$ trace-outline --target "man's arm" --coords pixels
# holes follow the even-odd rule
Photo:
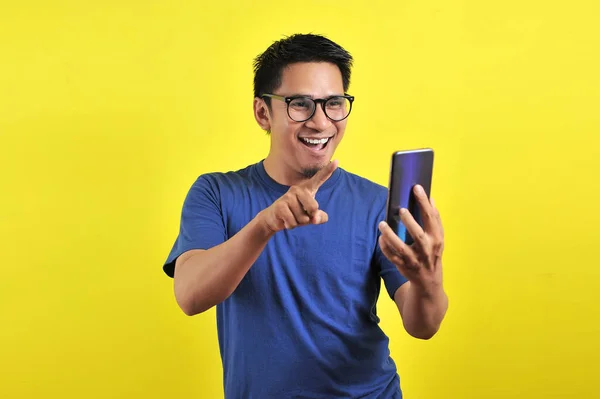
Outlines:
[[[415,285],[408,281],[397,290],[394,296],[394,300],[400,312],[405,330],[413,337],[421,339],[430,339],[437,333],[448,308],[448,297],[441,286],[426,290]]]
[[[292,187],[269,207],[260,212],[236,234],[224,242],[206,250],[193,249],[185,252],[176,259],[174,275],[174,290],[177,303],[186,314],[191,316],[205,311],[227,299],[234,291],[264,249],[271,237],[279,231],[309,224],[320,224],[328,222],[328,215],[320,209],[314,197],[318,189],[331,175],[337,167],[335,160],[322,169],[310,179]]]
[[[192,250],[184,253],[177,260],[175,265],[174,282],[175,296],[178,304],[186,315],[193,315],[204,312],[229,297],[261,253],[273,234],[261,221],[259,217],[255,218],[235,235],[221,244],[207,250]]]
[[[413,336],[422,339],[429,339],[438,331],[447,311],[448,305],[448,298],[443,288],[442,265],[442,256],[444,248],[444,231],[439,213],[432,200],[429,199],[421,187],[417,185],[414,190],[416,198],[419,203],[423,221],[423,228],[418,224],[407,209],[400,209],[400,215],[401,221],[414,239],[414,244],[408,245],[402,241],[383,220],[379,226],[381,233],[379,244],[384,255],[395,265],[398,270],[408,281],[399,287],[394,294],[394,300],[400,312],[406,331]]]

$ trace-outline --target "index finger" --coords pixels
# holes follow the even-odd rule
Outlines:
[[[419,184],[414,187],[414,192],[418,202],[419,202],[421,213],[421,217],[423,224],[423,229],[428,232],[432,232],[436,227],[435,225],[437,221],[435,218],[433,211],[434,209],[427,195],[423,189]]]
[[[323,183],[331,176],[337,167],[339,161],[335,160],[329,163],[329,164],[318,171],[306,184],[306,188],[310,190],[314,193],[318,190]]]

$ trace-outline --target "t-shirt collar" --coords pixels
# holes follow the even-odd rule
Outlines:
[[[272,178],[266,171],[264,164],[264,158],[256,164],[256,170],[262,182],[270,188],[282,194],[286,193],[289,190],[290,186],[284,185],[279,183]],[[327,190],[334,186],[336,182],[339,179],[341,172],[339,165],[328,180],[323,183],[318,191]]]

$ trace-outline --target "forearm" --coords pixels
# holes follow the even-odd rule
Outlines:
[[[234,291],[263,250],[273,233],[261,223],[260,214],[226,242],[207,250],[197,251],[176,265],[174,280],[176,301],[187,315],[192,315],[204,312],[228,298]]]
[[[399,306],[402,306],[401,312],[405,329],[411,335],[417,338],[424,339],[430,339],[439,329],[442,321],[445,316],[448,306],[448,298],[441,285],[426,290],[412,283],[408,288],[405,299]]]

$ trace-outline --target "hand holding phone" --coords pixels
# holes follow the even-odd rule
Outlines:
[[[410,318],[413,322],[404,325],[408,332],[415,337],[429,338],[437,332],[448,308],[448,299],[443,287],[442,257],[444,250],[444,231],[440,215],[430,196],[433,167],[433,150],[428,149],[395,152],[392,157],[386,221],[379,224],[380,236],[378,242],[384,255],[411,284],[403,291],[404,299],[411,295],[412,300],[428,302],[426,307],[423,302],[412,309],[418,309],[422,317]],[[417,184],[424,190],[415,190]],[[427,308],[426,315],[420,311]],[[403,209],[401,217],[398,210]]]

